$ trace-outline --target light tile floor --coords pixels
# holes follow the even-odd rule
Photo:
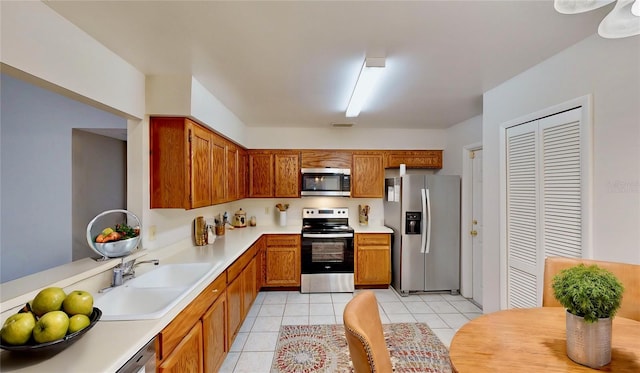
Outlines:
[[[252,373],[269,372],[274,354],[280,325],[328,324],[343,323],[342,314],[345,306],[354,294],[344,293],[301,294],[297,291],[272,291],[259,293],[234,342],[220,372],[235,373]],[[415,322],[424,322],[429,326],[444,344],[448,347],[455,332],[468,321],[482,314],[482,310],[461,295],[439,294],[412,294],[403,298],[393,288],[374,290],[378,301],[380,314],[383,323]]]

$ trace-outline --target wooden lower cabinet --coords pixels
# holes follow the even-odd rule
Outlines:
[[[224,294],[218,297],[218,298],[202,317],[203,335],[203,354],[204,372],[209,373],[213,373],[217,372],[223,363],[230,346],[227,342],[226,321],[227,312],[226,301],[226,297]]]
[[[213,322],[214,308],[219,306],[221,298],[224,302],[225,297],[226,275],[222,274],[217,278],[206,288],[159,333],[159,337],[156,342],[156,363],[158,372],[202,372],[204,368],[203,349],[206,340],[212,341],[220,338],[212,334],[222,331],[224,334],[224,322],[213,327],[210,322]],[[227,351],[226,345],[221,345],[225,355]],[[206,346],[217,349],[219,345],[212,347],[210,343]]]
[[[390,284],[391,278],[390,234],[370,234],[355,234],[355,253],[354,262],[355,268],[355,285],[386,285]]]
[[[257,265],[258,259],[257,255],[260,250],[259,244],[254,244],[239,258],[227,269],[227,345],[230,346],[235,338],[257,295],[257,288],[258,274]]]
[[[158,366],[157,371],[163,373],[168,373],[173,372],[177,373],[190,372],[201,372],[203,365],[202,334],[202,324],[198,321],[176,347],[172,353]]]
[[[300,239],[300,235],[295,234],[285,235],[266,235],[265,267],[265,287],[275,287],[300,286],[301,266]]]
[[[243,311],[243,292],[242,283],[243,279],[240,275],[231,282],[227,284],[227,340],[229,344],[231,344],[238,332],[242,323],[243,317],[242,315]]]

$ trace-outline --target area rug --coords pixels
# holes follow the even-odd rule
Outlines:
[[[353,372],[343,326],[339,324],[331,325],[287,325],[281,326],[271,369],[271,373],[300,372],[324,372],[328,373],[339,372]],[[452,372],[449,361],[448,350],[425,323],[393,323],[383,325],[384,334],[395,372]]]

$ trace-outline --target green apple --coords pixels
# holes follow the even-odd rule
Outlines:
[[[93,311],[93,296],[89,292],[81,290],[74,290],[67,295],[62,304],[62,308],[67,314],[71,316],[79,314],[90,316]]]
[[[64,290],[58,287],[50,287],[44,289],[39,292],[33,300],[31,306],[32,310],[36,316],[42,316],[48,312],[60,310],[63,302],[66,297]]]
[[[64,311],[52,311],[45,314],[37,321],[33,330],[33,338],[38,343],[44,343],[54,341],[63,338],[67,333],[69,326],[69,317]]]
[[[25,313],[20,313],[10,316],[5,322],[0,332],[2,341],[10,345],[25,345],[30,338],[36,323],[35,316],[30,312],[23,312]]]
[[[70,317],[69,320],[68,334],[74,333],[83,329],[90,325],[90,320],[88,316],[83,314],[77,314]]]

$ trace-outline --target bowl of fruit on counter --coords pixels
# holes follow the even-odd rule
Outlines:
[[[131,253],[138,246],[140,238],[140,221],[134,214],[126,210],[108,210],[97,215],[87,226],[87,241],[92,249],[97,253],[107,258],[115,258],[125,256]]]
[[[101,310],[93,306],[93,297],[90,292],[82,290],[74,290],[68,293],[58,287],[49,287],[40,291],[33,300],[29,302],[15,314],[9,316],[4,322],[0,334],[0,348],[11,351],[25,353],[60,351],[67,347],[89,331],[98,321],[102,314]]]

